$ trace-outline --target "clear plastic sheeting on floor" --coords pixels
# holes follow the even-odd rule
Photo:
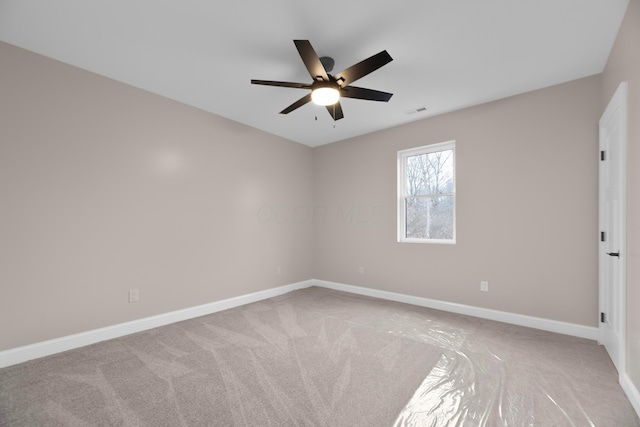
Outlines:
[[[443,352],[439,361],[424,380],[397,418],[394,427],[495,426],[638,426],[638,418],[630,411],[618,384],[615,369],[602,348],[592,341],[492,322],[491,327],[483,328],[490,321],[478,320],[461,328],[451,327],[451,323],[429,322],[427,330],[410,336],[441,348]],[[620,424],[620,414],[616,408],[625,408],[629,424]],[[607,393],[607,389],[617,389],[612,393]],[[456,317],[447,313],[446,317]]]

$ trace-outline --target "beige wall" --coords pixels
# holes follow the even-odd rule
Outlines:
[[[0,350],[10,348],[301,281],[311,277],[312,259],[311,242],[313,230],[309,221],[271,221],[268,216],[270,207],[312,205],[312,149],[28,52],[0,42]],[[140,290],[140,302],[129,304],[127,298],[128,289]],[[281,209],[280,220],[288,213]],[[274,274],[279,265],[283,274]]]
[[[316,203],[326,214],[315,219],[315,276],[320,279],[590,326],[597,326],[597,254],[598,120],[601,113],[601,76],[587,78],[416,122],[350,140],[319,147],[314,150]],[[456,139],[457,171],[457,245],[396,243],[396,154],[398,150]],[[480,280],[489,280],[489,292],[480,292]],[[358,275],[359,266],[364,267],[365,275]]]
[[[603,102],[600,108],[603,112],[621,81],[628,81],[628,133],[627,192],[628,199],[627,218],[627,363],[627,372],[637,389],[640,390],[640,119],[640,51],[638,47],[640,42],[640,0],[631,0],[626,14],[603,75]]]

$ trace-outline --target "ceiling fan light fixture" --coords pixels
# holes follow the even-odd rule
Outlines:
[[[254,84],[301,89],[310,89],[311,91],[281,111],[280,114],[287,114],[310,102],[327,107],[327,111],[335,121],[343,119],[344,116],[340,102],[341,97],[375,101],[388,102],[393,94],[376,90],[352,86],[350,84],[363,77],[375,71],[391,61],[391,57],[386,50],[380,52],[343,70],[334,76],[329,74],[333,68],[334,62],[332,58],[326,57],[319,57],[308,40],[294,40],[294,43],[307,70],[312,79],[310,84],[283,81],[261,80],[252,79],[250,84]]]
[[[315,104],[323,106],[332,105],[339,101],[340,95],[339,91],[335,88],[326,86],[314,89],[311,94],[312,100]]]

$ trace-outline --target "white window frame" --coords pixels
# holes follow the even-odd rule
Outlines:
[[[456,170],[456,157],[455,140],[449,141],[397,151],[398,178],[397,176],[398,189],[397,236],[398,242],[421,243],[456,244],[456,187],[457,183]],[[406,238],[406,206],[407,188],[406,169],[407,157],[423,154],[427,154],[447,150],[453,150],[453,189],[451,193],[438,194],[441,195],[453,195],[453,234],[452,239]]]

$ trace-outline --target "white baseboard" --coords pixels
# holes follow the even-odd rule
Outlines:
[[[316,286],[420,306],[513,324],[595,340],[598,338],[598,329],[596,328],[510,313],[441,301],[321,280],[309,280],[193,307],[76,334],[16,348],[0,352],[0,368],[103,341],[177,322],[213,313],[284,294],[294,290],[312,286]]]
[[[537,329],[594,340],[598,339],[598,328],[528,316],[466,305],[447,302],[374,289],[319,280],[312,280],[312,284],[316,286],[353,293],[368,296],[399,302],[482,318]]]
[[[640,417],[640,392],[631,380],[627,373],[623,372],[620,376],[620,383],[636,412]]]
[[[213,313],[284,294],[297,289],[301,289],[313,285],[310,280],[270,289],[210,303],[141,319],[71,335],[11,349],[0,352],[0,368],[13,365],[27,361],[103,341],[189,319]]]

